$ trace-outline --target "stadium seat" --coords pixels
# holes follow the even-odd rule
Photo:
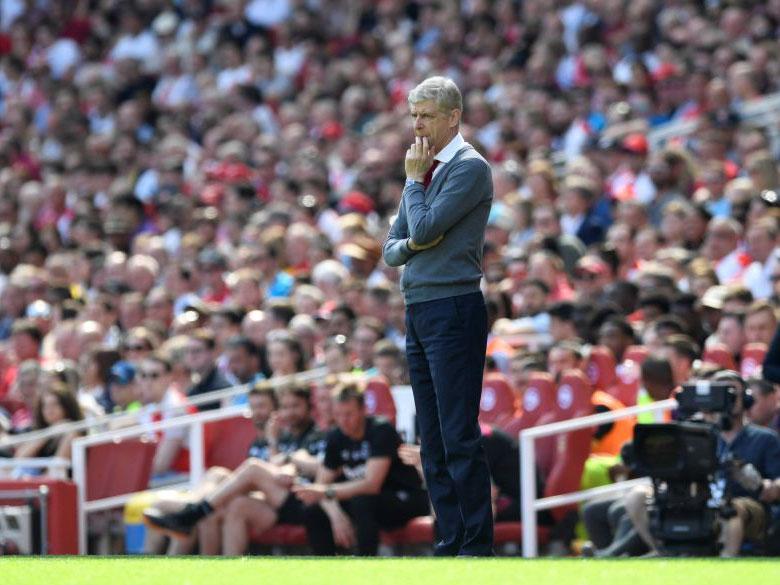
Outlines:
[[[628,361],[632,361],[640,365],[642,364],[649,355],[649,351],[647,347],[638,345],[632,345],[627,348],[624,353],[623,358],[624,362]]]
[[[308,542],[305,527],[299,525],[279,524],[263,532],[259,532],[252,530],[250,533],[250,541],[253,545],[266,546],[295,547],[299,547],[306,546]]]
[[[210,422],[204,425],[205,463],[206,468],[218,466],[234,470],[246,459],[249,448],[258,433],[252,422],[251,418],[243,416],[237,416],[232,418]]]
[[[605,391],[615,397],[626,406],[632,406],[636,405],[637,397],[641,382],[641,363],[631,360],[625,360],[616,367],[616,378],[615,383]]]
[[[88,448],[87,453],[87,465],[86,500],[90,501],[142,491],[148,488],[150,479],[153,461],[157,446],[156,442],[136,439],[95,445]]]
[[[394,426],[396,423],[396,408],[389,384],[383,376],[376,376],[369,379],[366,384],[364,391],[364,396],[367,414],[374,416],[379,416],[389,419]]]
[[[748,378],[756,374],[757,371],[762,365],[768,349],[765,343],[755,342],[744,346],[742,352],[742,358],[740,366],[740,373],[743,378]]]
[[[502,373],[492,372],[485,375],[482,390],[479,419],[482,424],[495,424],[503,427],[516,417],[517,411],[517,403],[516,396],[508,379]]]
[[[383,545],[398,548],[406,545],[425,544],[432,544],[434,541],[434,517],[430,516],[415,517],[404,526],[393,530],[385,530],[380,532],[380,540]]]
[[[726,369],[737,370],[736,364],[732,355],[726,346],[722,344],[715,344],[712,346],[705,349],[702,357],[702,361],[714,364]]]
[[[586,372],[591,385],[597,389],[602,390],[606,390],[614,385],[616,377],[616,361],[614,356],[608,348],[601,346],[594,346],[591,350],[587,363]]]
[[[573,418],[587,415],[592,413],[591,397],[593,389],[591,383],[582,371],[574,370],[566,370],[561,377],[556,394],[555,407],[558,413],[557,420],[567,420]]]
[[[521,431],[536,425],[541,417],[554,410],[555,394],[555,384],[552,376],[545,372],[533,372],[530,377],[528,386],[522,396],[522,408],[519,414],[504,427],[505,431],[514,437]]]
[[[545,479],[545,497],[571,492],[579,489],[584,464],[590,454],[594,428],[584,428],[556,436],[552,466]],[[568,370],[562,375],[556,398],[556,406],[559,411],[558,420],[566,420],[586,416],[593,413],[592,398],[592,388],[586,376],[580,370]],[[557,521],[569,511],[576,508],[575,504],[554,509],[550,512]]]
[[[579,490],[585,462],[590,455],[592,438],[594,433],[594,428],[586,428],[569,432],[558,436],[556,443],[556,451],[554,464],[546,479],[544,495],[548,497],[573,492]],[[559,520],[570,511],[576,509],[577,504],[567,505],[550,510],[554,519]]]

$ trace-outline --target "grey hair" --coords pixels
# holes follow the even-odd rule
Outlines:
[[[440,110],[449,112],[455,109],[463,111],[463,102],[461,93],[454,81],[448,78],[440,76],[434,76],[426,79],[410,91],[408,98],[409,104],[414,104],[422,101],[431,100],[435,101]]]

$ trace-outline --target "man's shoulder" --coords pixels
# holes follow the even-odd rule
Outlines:
[[[747,438],[757,441],[776,443],[780,440],[777,433],[772,429],[751,423],[745,426],[743,430]]]
[[[490,166],[488,162],[479,152],[474,146],[467,142],[465,142],[461,148],[456,154],[453,160],[464,164],[486,166],[489,170]]]

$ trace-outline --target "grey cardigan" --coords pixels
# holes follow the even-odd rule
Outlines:
[[[408,184],[404,189],[397,217],[390,229],[383,248],[384,261],[390,266],[405,266],[401,278],[401,288],[407,305],[415,303],[460,295],[478,291],[482,272],[482,260],[485,229],[493,198],[492,176],[489,163],[467,142],[436,174],[427,190],[419,183]],[[427,250],[413,251],[408,246],[409,237],[417,244],[425,244],[434,240],[442,233],[445,238],[437,245]]]

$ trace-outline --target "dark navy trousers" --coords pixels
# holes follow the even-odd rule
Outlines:
[[[441,539],[436,546],[435,555],[451,555],[488,556],[493,554],[493,522],[491,504],[489,471],[483,447],[478,420],[487,338],[487,315],[482,292],[462,295],[408,305],[406,314],[407,340],[406,350],[420,433],[423,470],[432,504],[436,514],[438,532]]]

